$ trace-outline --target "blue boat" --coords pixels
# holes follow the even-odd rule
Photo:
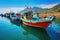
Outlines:
[[[20,17],[21,16],[13,13],[10,13],[10,18],[12,21],[16,21],[17,22],[21,21]]]

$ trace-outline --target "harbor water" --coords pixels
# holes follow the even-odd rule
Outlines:
[[[53,22],[47,27],[49,28],[44,29],[31,27],[29,26],[27,26],[21,23],[17,23],[12,21],[9,19],[4,17],[0,17],[0,40],[60,40],[60,25],[56,24],[58,23]]]

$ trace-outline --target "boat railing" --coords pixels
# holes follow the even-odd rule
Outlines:
[[[23,20],[27,22],[45,22],[50,20],[51,22],[53,19],[53,17],[51,16],[47,16],[49,17],[40,18],[42,17],[38,18],[40,17],[36,18],[30,18],[24,17]]]

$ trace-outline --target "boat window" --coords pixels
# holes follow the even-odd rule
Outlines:
[[[11,17],[15,17],[17,16],[13,16]]]

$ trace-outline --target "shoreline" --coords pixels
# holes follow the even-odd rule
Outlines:
[[[57,13],[42,13],[38,15],[40,16],[60,16],[60,12],[55,12]]]
[[[39,14],[39,17],[50,16],[56,16],[55,23],[58,23],[56,24],[60,25],[60,12],[55,12],[57,13],[45,13],[47,14],[43,13]]]

